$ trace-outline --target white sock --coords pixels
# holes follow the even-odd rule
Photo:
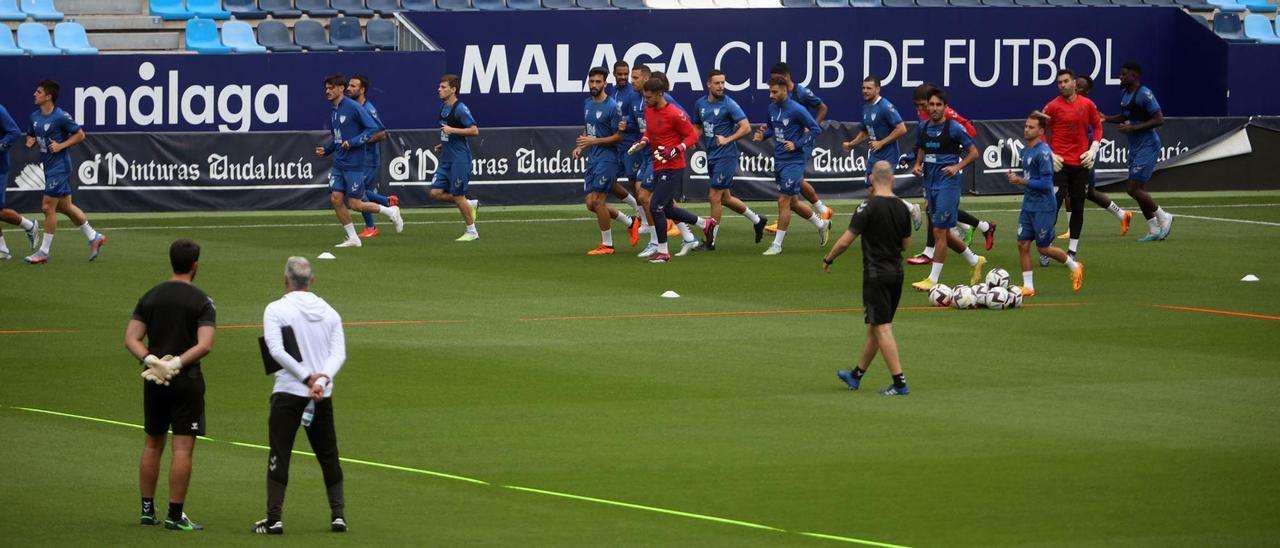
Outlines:
[[[978,257],[970,248],[966,247],[964,251],[962,252],[962,256],[967,263],[972,266],[976,265],[978,261]]]
[[[1073,272],[1076,270],[1078,263],[1069,254],[1066,261],[1064,264],[1068,270]]]
[[[611,230],[601,230],[601,241],[604,246],[612,247],[613,245]]]
[[[677,226],[682,238],[682,240],[688,242],[696,239],[693,235],[690,229],[686,223],[677,223]]]
[[[816,201],[812,204],[814,208],[818,214],[825,214],[828,210],[828,208],[821,200]]]
[[[473,215],[475,209],[478,205],[478,199],[475,199],[471,200],[467,200],[468,207],[473,211]]]
[[[656,230],[653,226],[648,226],[647,231],[650,238],[650,243],[654,245],[658,245],[658,238]]]
[[[639,207],[638,203],[632,194],[628,194],[624,199],[623,197],[623,202],[629,206],[639,215]]]
[[[378,213],[390,217],[393,211],[390,207],[378,205]]]
[[[618,212],[618,215],[615,219],[620,223],[625,226],[629,227],[633,222],[632,217],[622,212]]]
[[[1155,218],[1160,219],[1162,223],[1166,221],[1173,216],[1165,211],[1161,208],[1159,206],[1155,212]]]
[[[964,231],[970,230],[974,227],[965,223],[957,223],[956,230],[957,230],[957,234],[962,236]]]
[[[657,244],[658,246],[658,253],[663,254],[669,254],[668,242],[662,242]]]
[[[742,214],[746,219],[750,221],[753,225],[760,222],[760,216],[748,207]]]
[[[1078,247],[1079,239],[1075,238],[1069,239],[1069,244],[1068,248],[1069,252],[1073,254],[1077,252]]]
[[[932,246],[928,246],[923,250],[922,254],[932,259],[936,249]]]
[[[46,255],[50,253],[51,246],[54,234],[46,232],[45,231],[43,240],[41,244],[40,251],[46,254]]]
[[[4,237],[0,237],[0,253],[8,254],[10,251],[6,243],[3,238]]]
[[[475,225],[474,223],[472,224],[468,224],[466,227],[466,232],[467,234],[478,235],[478,233]]]
[[[817,212],[816,212],[807,220],[818,228],[822,228],[823,224],[823,221]]]
[[[709,218],[699,217],[697,221],[696,222],[697,227],[700,228],[705,229],[707,225],[707,219]]]
[[[33,230],[35,224],[34,222],[24,217],[22,217],[18,226],[25,231]]]
[[[643,208],[640,208],[635,211],[641,220],[642,232],[644,227],[648,227],[651,226],[647,210]]]
[[[1072,214],[1069,210],[1066,217],[1067,222],[1066,226],[1070,226],[1072,215]],[[1064,207],[1065,206],[1069,207],[1069,203],[1064,203]]]
[[[977,226],[979,232],[984,233],[988,232],[990,229],[990,223],[986,221],[980,221]]]
[[[1023,286],[1025,289],[1034,290],[1033,271],[1025,271],[1022,273],[1023,281]]]
[[[1150,234],[1159,235],[1160,231],[1160,225],[1158,216],[1154,216],[1147,220],[1149,227]]]
[[[941,273],[943,269],[943,263],[937,262],[933,262],[931,265],[931,272],[929,278],[932,282],[936,283],[939,281]]]
[[[1125,211],[1120,207],[1113,200],[1107,207],[1108,211],[1109,211],[1119,219],[1123,220],[1125,213]]]
[[[786,234],[786,230],[778,229],[775,234],[775,238],[774,239],[773,244],[778,246],[782,246]]]
[[[347,235],[347,240],[357,240],[358,238],[357,234],[354,227],[355,224],[349,223],[342,226]]]
[[[96,238],[98,234],[90,225],[88,221],[87,221],[78,227],[88,240],[91,241]]]

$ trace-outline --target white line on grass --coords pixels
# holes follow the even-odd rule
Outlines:
[[[528,493],[619,507],[755,529],[792,534],[882,548],[910,548],[905,546],[849,537],[802,531],[791,531],[771,526],[709,515],[688,512],[560,492],[513,485],[499,484],[463,476],[427,470],[344,457],[339,457],[341,462],[417,474]],[[125,422],[48,410],[18,406],[9,406],[10,408],[29,412],[121,426],[141,430],[142,426]],[[263,450],[269,450],[269,446],[233,441],[218,440],[202,436],[202,440],[215,443],[225,443],[233,446]],[[311,456],[315,454],[293,449],[292,454]]]
[[[1280,223],[1272,222],[1237,219],[1199,216],[1183,214],[1179,214],[1174,216],[1193,219],[1228,222],[1263,225],[1268,226],[1280,226]]]

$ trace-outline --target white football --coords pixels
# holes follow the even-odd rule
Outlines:
[[[988,291],[987,304],[988,308],[995,310],[999,310],[1012,307],[1010,305],[1013,299],[1013,297],[1009,290],[1001,287],[993,287]]]
[[[982,283],[972,287],[976,298],[978,307],[987,307],[987,300],[991,286],[984,283]]]
[[[1010,295],[1010,301],[1007,307],[1010,308],[1014,308],[1022,306],[1023,300],[1023,291],[1021,287],[1017,286],[1010,286],[1008,290]]]
[[[1009,284],[1010,275],[1005,269],[999,268],[993,268],[986,274],[986,282],[989,286],[1007,288]]]
[[[946,307],[951,305],[952,293],[952,289],[948,286],[944,284],[937,284],[929,291],[929,297],[930,303],[934,306]]]
[[[970,309],[977,307],[977,298],[973,289],[966,286],[960,286],[953,290],[952,297],[953,306],[957,309]]]

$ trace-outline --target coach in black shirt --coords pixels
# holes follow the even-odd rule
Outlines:
[[[847,230],[823,259],[823,269],[828,273],[833,262],[861,235],[863,258],[863,297],[865,321],[868,327],[865,345],[854,370],[838,370],[838,377],[852,389],[858,389],[862,378],[877,352],[882,352],[894,383],[881,392],[882,395],[908,395],[909,391],[901,366],[896,342],[892,330],[892,323],[901,295],[903,282],[902,253],[908,246],[912,227],[909,209],[905,203],[893,194],[894,175],[890,164],[879,160],[871,170],[872,194],[856,211]]]
[[[171,427],[173,433],[168,516],[163,523],[167,529],[190,531],[202,528],[189,520],[182,510],[190,478],[195,437],[205,434],[204,383],[199,361],[211,351],[214,342],[216,313],[212,300],[192,283],[197,271],[200,248],[194,241],[181,239],[171,243],[170,256],[173,274],[170,279],[152,288],[139,300],[127,328],[125,343],[127,349],[146,365],[143,397],[146,437],[140,463],[140,486],[142,501],[141,525],[158,525],[153,500],[167,434]]]

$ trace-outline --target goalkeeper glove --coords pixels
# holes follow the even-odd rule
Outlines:
[[[177,375],[183,366],[180,356],[171,356],[170,359],[162,360],[165,369],[167,373],[167,378],[171,378]]]
[[[1063,164],[1063,158],[1057,154],[1053,154],[1053,171],[1057,172],[1061,171]]]
[[[1092,169],[1095,162],[1097,152],[1099,148],[1099,143],[1095,140],[1088,150],[1080,156],[1082,166],[1087,169]]]
[[[669,162],[684,152],[686,144],[682,143],[677,146],[669,149],[659,146],[654,152],[654,157],[657,162]]]
[[[173,376],[169,371],[166,362],[174,357],[168,354],[162,358],[158,358],[152,354],[150,354],[143,358],[143,363],[152,374],[158,378],[166,381]]]
[[[648,143],[647,139],[642,139],[635,143],[628,149],[627,154],[636,154],[645,147]]]

